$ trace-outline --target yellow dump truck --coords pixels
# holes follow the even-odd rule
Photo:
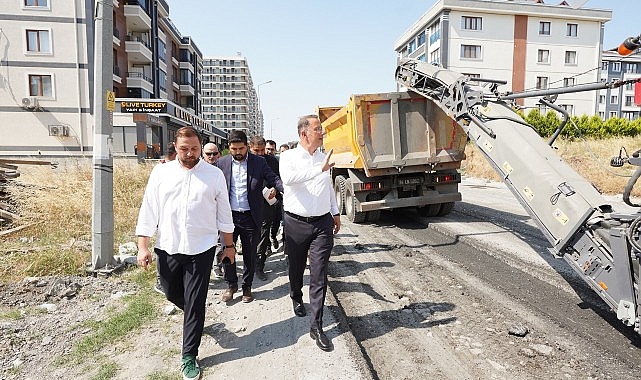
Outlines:
[[[405,92],[353,95],[345,107],[319,107],[318,114],[325,131],[324,150],[333,149],[332,161],[336,163],[332,170],[336,198],[339,208],[353,222],[375,221],[379,219],[381,210],[415,206],[420,214],[426,216],[440,216],[451,212],[455,202],[462,200],[457,188],[461,178],[458,170],[463,159],[467,137],[462,129],[436,105],[431,100],[417,94]]]

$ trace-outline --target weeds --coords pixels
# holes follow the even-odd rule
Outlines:
[[[93,324],[94,332],[76,343],[70,353],[56,361],[59,364],[71,363],[76,364],[81,364],[88,358],[99,352],[102,347],[108,346],[120,340],[127,335],[136,331],[146,323],[153,320],[157,315],[157,310],[156,305],[152,302],[154,298],[150,291],[144,291],[138,294],[124,298],[127,303],[126,307],[123,311],[115,313],[105,320]]]

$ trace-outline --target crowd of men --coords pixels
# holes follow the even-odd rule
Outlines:
[[[252,290],[255,275],[261,282],[268,279],[265,269],[267,257],[281,246],[277,236],[282,223],[283,251],[287,256],[291,299],[295,316],[302,317],[308,315],[302,299],[303,275],[309,261],[310,336],[323,351],[332,351],[332,345],[322,329],[323,308],[327,289],[327,268],[335,234],[340,230],[340,217],[334,195],[330,172],[332,150],[326,154],[321,151],[324,133],[317,115],[307,115],[300,119],[297,126],[299,142],[292,146],[284,144],[279,147],[279,160],[276,155],[277,146],[275,141],[256,136],[249,139],[243,131],[235,130],[228,135],[229,153],[223,156],[214,142],[203,145],[196,130],[190,127],[180,128],[163,161],[152,170],[140,210],[136,233],[138,237],[138,264],[147,269],[154,257],[149,248],[152,236],[156,235],[155,253],[157,273],[156,289],[184,312],[183,328],[182,373],[184,379],[200,379],[201,372],[196,360],[204,326],[207,294],[211,272],[224,277],[227,287],[222,296],[224,302],[233,301],[235,292],[242,288],[241,302],[253,302]],[[238,239],[241,243],[243,269],[240,279],[237,273],[236,250]]]

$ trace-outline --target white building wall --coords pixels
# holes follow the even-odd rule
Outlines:
[[[600,22],[592,21],[570,20],[555,18],[528,17],[528,37],[525,85],[525,89],[535,89],[537,84],[537,77],[548,77],[548,88],[558,88],[564,86],[564,78],[574,78],[575,84],[594,83],[598,78],[598,70],[600,58],[600,50],[599,45],[601,29]],[[596,93],[591,91],[576,93],[560,94],[555,104],[560,105],[573,105],[575,115],[594,115],[596,106]],[[540,22],[550,22],[550,35],[539,35],[539,29]],[[567,51],[576,51],[576,64],[565,64],[565,55]],[[545,63],[538,62],[538,56],[539,50],[549,50],[549,62]],[[578,24],[576,37],[567,36],[567,23]],[[525,107],[536,107],[538,98],[525,98]]]
[[[86,20],[84,0],[74,0],[65,2],[49,1],[49,8],[32,8],[21,6],[22,1],[3,1],[3,13],[21,16],[17,18],[3,20],[0,36],[0,59],[4,62],[0,67],[0,110],[4,119],[0,126],[0,155],[58,155],[81,154],[84,148],[91,145],[92,118],[89,114],[89,93],[86,25],[74,21],[79,19]],[[49,31],[50,53],[32,53],[27,51],[26,32],[28,30],[44,30]],[[52,75],[52,96],[30,96],[29,75],[35,74]],[[68,130],[68,136],[50,136],[50,129],[62,126]],[[24,98],[36,100],[40,107],[26,109],[21,105]]]
[[[449,69],[466,74],[479,74],[484,78],[507,80],[509,85],[505,89],[511,88],[513,55],[514,15],[500,15],[469,11],[462,12],[453,10],[450,14],[449,65]],[[481,59],[469,59],[461,58],[461,45],[481,45]],[[482,17],[482,30],[466,30],[462,28],[462,17]]]

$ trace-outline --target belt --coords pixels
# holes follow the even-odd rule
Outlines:
[[[329,213],[323,215],[317,216],[306,217],[302,216],[286,211],[285,210],[285,214],[295,219],[309,223],[315,222],[328,215]]]
[[[242,211],[232,210],[232,213],[245,214],[252,212],[250,211],[252,210],[248,210]]]

